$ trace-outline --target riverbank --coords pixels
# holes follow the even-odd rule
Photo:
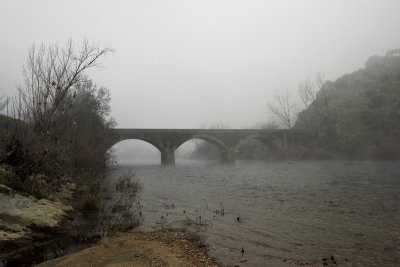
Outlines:
[[[67,266],[167,266],[223,266],[213,258],[208,255],[207,247],[201,238],[196,234],[183,229],[176,229],[172,230],[162,230],[151,232],[141,232],[119,233],[109,238],[102,239],[97,245],[62,257],[39,264],[40,267]]]
[[[68,228],[67,226],[73,218],[74,209],[67,203],[71,202],[72,195],[75,191],[75,184],[71,183],[66,183],[62,188],[56,200],[51,200],[42,198],[38,199],[33,196],[20,191],[17,191],[3,184],[0,184],[0,256],[0,260],[5,260],[9,262],[16,260],[26,253],[44,245],[50,241],[63,234]]]
[[[121,176],[114,184],[109,184],[103,179],[99,179],[94,175],[88,177],[96,180],[91,180],[82,175],[82,179],[71,179],[38,175],[28,177],[23,183],[8,166],[0,166],[0,266],[29,266],[69,254],[94,245],[100,239],[118,232],[124,232],[134,228],[139,224],[139,205],[136,201],[137,194],[140,189],[140,185],[134,176],[128,175]]]
[[[32,176],[23,184],[8,166],[4,165],[0,167],[0,266],[29,266],[76,251],[94,244],[100,237],[96,228],[97,212],[89,207],[99,201],[98,197],[89,202],[88,199],[95,197],[86,186],[82,184],[78,185],[69,179],[53,178],[43,175]],[[39,190],[45,194],[37,194]]]

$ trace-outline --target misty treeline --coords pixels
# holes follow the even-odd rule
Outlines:
[[[312,149],[319,149],[325,151],[325,155],[329,154],[353,158],[386,159],[400,158],[400,49],[394,49],[387,52],[385,56],[373,56],[368,59],[364,68],[349,74],[344,75],[333,82],[325,80],[324,76],[319,74],[298,84],[298,101],[289,93],[277,94],[274,102],[268,103],[268,111],[287,128],[316,132],[318,135],[312,145]]]
[[[349,74],[344,75],[333,82],[325,79],[324,74],[318,74],[299,83],[296,95],[288,91],[277,92],[274,98],[267,103],[268,122],[256,125],[251,128],[266,129],[273,129],[282,128],[300,130],[316,134],[313,142],[297,146],[289,147],[288,151],[273,151],[258,141],[253,139],[243,140],[236,149],[238,159],[280,159],[284,158],[315,159],[327,159],[337,157],[342,157],[358,159],[393,159],[400,158],[400,49],[392,49],[387,52],[385,56],[373,56],[368,59],[364,68]],[[218,150],[210,144],[199,143],[192,157],[209,158],[214,159],[218,157]],[[293,135],[287,141],[299,144],[297,137]],[[222,123],[218,123],[219,128],[229,128]]]
[[[294,127],[318,132],[318,136],[313,145],[314,147],[324,149],[332,153],[353,158],[386,159],[400,158],[400,56],[398,48],[390,51],[384,56],[373,56],[368,59],[364,68],[349,74],[344,75],[333,82],[327,81],[321,83],[317,82],[317,89],[310,101],[303,101],[303,107],[298,114]],[[305,85],[305,89],[300,89],[307,92],[309,86]]]
[[[102,171],[109,155],[106,153],[111,137],[109,129],[114,127],[114,122],[110,115],[110,94],[107,88],[97,86],[87,74],[87,70],[100,66],[100,59],[112,51],[109,47],[102,48],[86,40],[78,47],[70,39],[63,48],[56,44],[30,48],[26,63],[23,68],[23,83],[17,86],[17,95],[10,99],[3,99],[3,112],[8,116],[2,116],[1,125],[1,163],[11,169],[21,181],[22,188],[28,184],[39,183],[45,187],[49,184],[53,187],[56,180],[60,183],[66,179],[95,179]],[[36,192],[29,192],[42,197],[46,197],[44,188],[31,186],[26,188],[36,188]]]

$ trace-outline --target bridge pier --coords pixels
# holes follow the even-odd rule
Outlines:
[[[220,162],[223,163],[235,163],[235,157],[234,152],[228,151],[221,151],[220,154]]]
[[[175,165],[175,156],[174,151],[162,151],[161,154],[161,164],[164,165]]]

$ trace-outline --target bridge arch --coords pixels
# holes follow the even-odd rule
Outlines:
[[[114,152],[113,149],[116,148],[118,149],[116,154],[120,154],[122,149],[122,154],[126,153],[125,154],[125,159],[127,155],[130,148],[131,151],[136,151],[140,150],[141,152],[140,154],[145,156],[138,158],[133,155],[129,155],[129,159],[134,161],[138,160],[140,163],[153,161],[151,164],[155,164],[154,160],[156,157],[158,151],[158,158],[162,152],[162,150],[160,146],[156,143],[151,141],[144,138],[122,138],[117,140],[110,144],[108,150]],[[129,149],[123,149],[120,147],[118,148],[119,145],[123,145],[123,147],[128,147]],[[146,157],[146,154],[151,156]],[[135,141],[131,143],[129,141]],[[147,164],[149,163],[144,163]]]
[[[192,140],[202,140],[207,142],[213,145],[219,152],[220,161],[223,163],[230,162],[233,160],[229,148],[224,142],[217,138],[211,135],[200,134],[196,134],[194,135],[181,140],[177,145],[175,151],[177,150],[185,143]]]
[[[117,140],[116,140],[112,143],[109,145],[109,149],[110,149],[114,146],[124,141],[133,140],[137,140],[145,142],[153,146],[159,150],[161,153],[162,149],[159,144],[150,140],[143,138],[122,138]]]
[[[186,142],[194,139],[198,139],[206,141],[216,146],[220,151],[224,151],[228,149],[227,145],[219,139],[210,135],[198,134],[196,134],[180,141],[181,142],[177,143],[177,148]]]

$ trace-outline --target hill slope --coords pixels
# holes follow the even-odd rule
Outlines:
[[[349,74],[344,75],[333,82],[327,82],[322,90],[318,92],[316,100],[305,110],[299,114],[299,118],[295,127],[316,130],[320,131],[320,136],[316,142],[316,146],[328,149],[328,150],[349,156],[385,159],[400,157],[400,56],[396,54],[389,54],[383,57],[373,56],[368,59],[364,68]]]

